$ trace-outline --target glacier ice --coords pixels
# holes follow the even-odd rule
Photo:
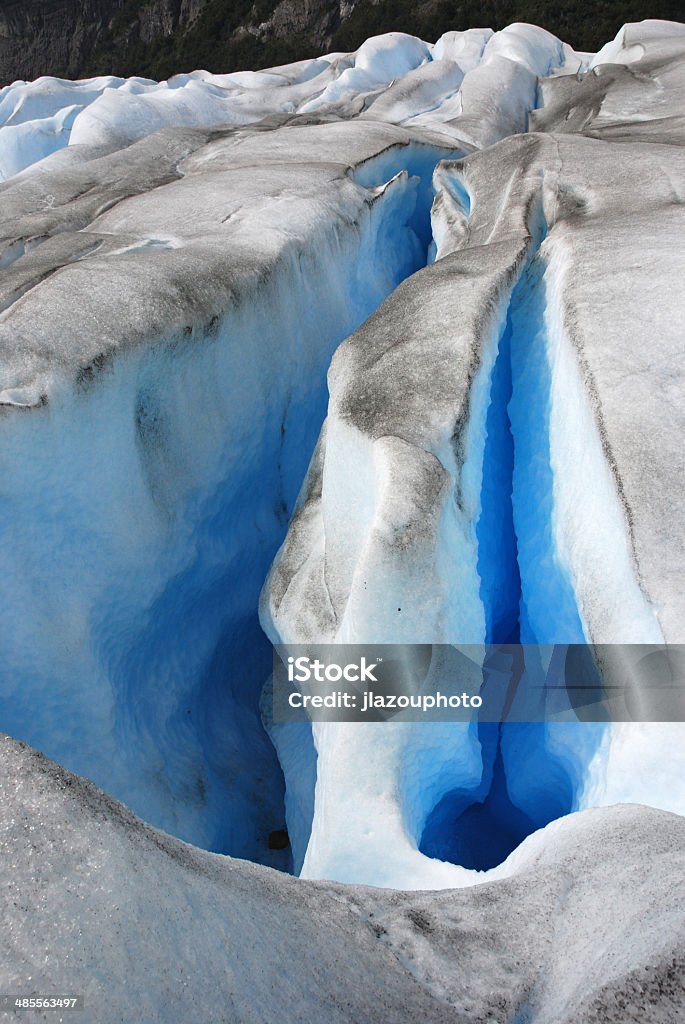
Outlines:
[[[138,78],[123,80],[109,76],[77,83],[45,78],[33,83],[17,82],[0,89],[0,180],[64,146],[94,147],[100,152],[119,149],[164,128],[240,126],[277,116],[284,118],[299,115],[351,118],[375,107],[373,121],[428,119],[432,127],[447,133],[450,145],[483,145],[526,127],[527,112],[536,104],[537,76],[559,69],[577,70],[583,60],[543,29],[528,25],[513,25],[494,35],[489,29],[447,34],[433,46],[399,31],[368,39],[355,54],[336,54],[266,71],[214,75],[201,71],[176,76],[161,84]],[[32,151],[16,128],[30,117],[33,122]]]
[[[109,1020],[271,1022],[465,1020],[667,1024],[683,1010],[683,919],[676,895],[683,866],[683,725],[658,721],[659,705],[636,686],[641,723],[278,723],[271,714],[270,642],[480,644],[483,664],[467,662],[476,684],[521,640],[516,670],[543,680],[559,644],[586,643],[609,682],[632,675],[643,645],[682,642],[685,529],[681,333],[685,35],[682,25],[652,21],[627,26],[596,55],[580,54],[535,25],[447,33],[433,45],[399,32],[367,40],[360,49],[259,72],[181,74],[164,83],[107,77],[74,83],[45,78],[0,89],[0,729],[0,841],[8,950],[0,969],[2,991],[74,987]],[[436,646],[435,677],[449,671]],[[287,826],[290,847],[270,840]]]
[[[285,543],[273,565],[262,599],[262,624],[275,642],[399,642],[657,643],[681,641],[682,573],[674,550],[682,550],[682,403],[679,397],[679,321],[673,282],[681,278],[682,108],[677,92],[683,75],[679,32],[646,26],[644,78],[603,66],[587,75],[557,75],[542,82],[542,106],[530,114],[534,132],[512,136],[435,171],[434,263],[404,283],[336,353],[329,372],[329,417]],[[425,888],[468,883],[466,867],[493,866],[465,851],[461,834],[483,828],[482,848],[510,830],[512,844],[545,820],[591,804],[632,799],[627,764],[653,750],[649,764],[664,758],[654,725],[504,727],[498,742],[490,729],[432,726],[428,760],[419,727],[408,724],[359,725],[314,724],[318,763],[311,838],[303,864],[304,875]],[[685,799],[676,751],[667,765],[634,773],[636,798],[683,813]],[[639,25],[620,35],[619,44],[632,47]],[[453,127],[463,141],[465,117]],[[373,772],[358,772],[372,756]]]
[[[15,83],[0,90],[0,394],[1,464],[0,727],[124,801],[146,821],[197,845],[320,878],[408,889],[461,886],[510,876],[531,833],[572,812],[634,799],[682,814],[685,809],[681,762],[662,753],[682,732],[676,724],[564,725],[276,724],[269,714],[270,643],[536,643],[574,643],[679,643],[683,618],[683,416],[680,347],[685,37],[681,25],[653,21],[627,26],[597,55],[580,54],[536,25],[447,33],[433,45],[399,32],[366,40],[361,49],[260,72],[181,74],[161,84],[137,78]],[[292,853],[269,849],[268,834],[287,823]]]
[[[587,811],[557,821],[521,844],[507,878],[470,888],[439,893],[403,893],[305,881],[193,848],[141,823],[126,808],[30,749],[5,737],[1,740],[0,821],[6,877],[0,895],[7,945],[0,972],[5,989],[24,992],[28,974],[36,991],[62,991],[66,981],[86,998],[83,1019],[101,1024],[138,1020],[151,1024],[184,1024],[189,1020],[267,1024],[325,1021],[329,1024],[386,1020],[399,1024],[526,1020],[533,1013],[547,1024],[623,1024],[630,1016],[643,1022],[677,1021],[683,1004],[683,916],[676,895],[683,882],[684,819],[644,807],[626,806]]]
[[[3,725],[125,800],[146,819],[200,845],[286,866],[288,855],[267,850],[266,834],[283,824],[281,772],[258,716],[259,691],[269,668],[269,648],[256,620],[259,589],[284,533],[325,409],[325,368],[335,347],[400,281],[424,263],[426,244],[414,231],[430,212],[419,181],[449,149],[401,129],[326,124],[282,129],[282,151],[269,149],[266,137],[203,132],[141,141],[127,151],[124,171],[119,153],[61,164],[48,178],[56,204],[33,209],[47,168],[6,183],[3,234],[14,239],[23,216],[38,227],[44,241],[16,256],[4,272],[2,400],[4,404],[2,576],[16,582],[3,593]],[[345,151],[346,164],[322,159],[334,144]],[[353,177],[357,162],[373,181],[363,185]],[[369,159],[383,152],[380,170]]]
[[[512,639],[492,626],[491,597],[482,591],[489,574],[482,561],[501,557],[501,541],[491,553],[480,537],[485,490],[500,470],[485,460],[492,379],[510,291],[529,250],[541,240],[540,174],[535,154],[547,142],[520,136],[500,149],[497,161],[487,152],[464,162],[475,170],[465,183],[473,204],[468,246],[444,256],[400,286],[382,308],[336,351],[329,373],[330,400],[327,426],[301,499],[312,511],[297,516],[266,586],[262,620],[273,639],[283,642],[436,642],[499,642]],[[318,757],[312,835],[303,866],[304,875],[422,888],[468,883],[470,873],[419,854],[418,847],[436,848],[423,829],[435,828],[435,809],[449,801],[456,817],[456,793],[467,812],[496,788],[501,761],[512,762],[506,771],[509,790],[529,787],[504,814],[512,820],[532,803],[570,811],[579,805],[583,786],[577,759],[588,762],[598,741],[597,730],[585,729],[562,766],[555,752],[554,727],[510,727],[501,742],[487,727],[477,734],[463,726],[431,726],[428,760],[423,754],[422,724],[316,724],[313,728]],[[510,203],[497,224],[488,198],[506,193]],[[547,776],[548,792],[534,779],[542,770]],[[523,212],[530,208],[539,225],[529,223]],[[359,775],[361,760],[373,769]],[[411,793],[423,779],[424,794]],[[282,756],[287,786],[290,767]],[[475,169],[488,160],[485,174]],[[566,793],[557,804],[554,792]]]

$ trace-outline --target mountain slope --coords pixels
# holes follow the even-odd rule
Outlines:
[[[562,7],[549,0],[422,0],[269,0],[44,0],[0,0],[0,84],[47,74],[73,78],[99,74],[140,75],[160,79],[201,67],[214,72],[271,66],[329,51],[355,49],[370,35],[399,29],[432,41],[449,28],[459,30],[487,25],[497,30],[516,20],[537,23],[582,50],[596,50],[627,21],[645,18],[677,19],[681,12],[678,0],[610,0],[598,5],[585,0],[571,0]]]

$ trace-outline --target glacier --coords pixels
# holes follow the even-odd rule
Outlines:
[[[21,743],[2,740],[1,809],[11,804],[13,814],[3,825],[4,861],[22,895],[24,913],[13,908],[11,890],[2,886],[3,920],[10,923],[2,972],[5,988],[24,990],[26,974],[40,990],[62,991],[66,980],[85,999],[80,1018],[101,1024],[136,1020],[164,1024],[200,1019],[224,1024],[275,1024],[279,1021],[376,1022],[447,1022],[544,1020],[546,1024],[606,1024],[607,1020],[676,1021],[683,1006],[683,916],[672,895],[681,886],[684,863],[683,817],[630,804],[570,815],[524,841],[508,879],[440,893],[400,892],[301,880],[260,866],[198,850],[148,826],[87,781],[74,776]]]
[[[662,83],[680,81],[669,46],[664,56],[651,29],[640,46],[641,62],[661,73],[655,117],[657,137],[618,143],[615,110],[641,111],[636,75],[553,76],[541,85],[548,98],[531,113],[531,129],[436,169],[433,213],[436,262],[407,280],[336,352],[329,373],[329,417],[301,497],[301,509],[271,572],[262,600],[262,622],[274,642],[451,643],[645,643],[681,642],[682,588],[671,542],[683,524],[680,445],[661,445],[664,428],[679,438],[684,424],[678,385],[681,318],[674,312],[673,275],[682,276],[681,192],[680,103]],[[678,725],[504,726],[499,743],[486,726],[478,736],[464,726],[433,726],[426,759],[422,724],[313,725],[318,764],[311,837],[303,866],[304,875],[403,887],[467,884],[479,877],[422,853],[450,847],[439,835],[459,829],[460,816],[497,814],[501,828],[519,838],[522,814],[533,829],[551,816],[629,796],[632,773],[643,799],[652,777],[650,803],[682,813],[684,805]],[[584,132],[570,131],[554,96],[559,91],[576,119],[584,103]],[[664,767],[662,742],[664,730],[674,752]],[[497,792],[504,782],[511,808],[503,809]],[[361,775],[357,767],[371,756],[374,770]],[[417,799],[417,775],[426,779]],[[631,275],[638,263],[641,288]],[[621,146],[618,188],[616,146]],[[625,768],[638,755],[641,768]]]
[[[96,1019],[187,1020],[200,999],[206,1020],[487,1020],[503,1022],[675,1021],[682,1007],[683,918],[667,895],[682,861],[685,763],[682,723],[657,721],[645,692],[642,722],[419,723],[275,722],[271,705],[272,644],[482,644],[485,662],[493,645],[525,644],[528,674],[545,673],[555,644],[588,644],[608,681],[625,679],[631,647],[684,643],[685,466],[682,343],[685,25],[648,21],[625,26],[598,54],[579,53],[536,25],[448,33],[433,44],[396,32],[367,40],[360,49],[257,72],[180,74],[166,82],[106,77],[76,83],[47,78],[0,88],[0,685],[2,861],[30,916],[7,907],[13,946],[3,990],[13,992],[27,972],[49,990],[67,975],[92,1000],[107,986],[117,995]],[[167,1008],[156,980],[142,1009],[123,991],[125,973],[135,965],[131,993],[142,993],[153,933],[162,930],[184,986]],[[338,946],[354,952],[359,991],[334,976]],[[268,952],[263,984],[250,994],[250,960]],[[37,937],[41,886],[47,887],[50,936]],[[216,977],[232,967],[213,993],[197,992],[198,971]],[[294,960],[322,956],[302,987]],[[80,898],[89,911],[77,936],[68,923]],[[103,922],[113,921],[140,945],[124,948]],[[661,913],[641,931],[651,902]],[[183,912],[200,917],[186,934]]]
[[[258,717],[259,692],[270,666],[270,649],[257,620],[259,589],[283,536],[325,409],[325,370],[334,349],[402,279],[426,262],[430,201],[419,176],[447,152],[443,144],[390,126],[353,133],[344,123],[283,130],[290,140],[279,159],[260,132],[250,138],[154,135],[110,159],[97,156],[49,175],[56,205],[34,210],[44,173],[7,182],[3,234],[14,246],[24,210],[43,240],[12,260],[3,275],[5,377],[0,394],[5,410],[32,411],[7,421],[3,457],[3,578],[16,580],[3,603],[3,726],[111,791],[152,822],[205,847],[269,859],[265,834],[282,826],[280,769]],[[376,185],[354,181],[355,158],[373,180],[372,157],[384,153]],[[60,565],[43,579],[39,597],[27,566]],[[345,148],[350,167],[321,159],[333,143]]]

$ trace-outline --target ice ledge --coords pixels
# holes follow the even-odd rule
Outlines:
[[[678,892],[685,867],[685,820],[636,805],[584,812],[556,822],[521,845],[510,878],[465,890],[431,893],[409,893],[300,881],[248,863],[201,852],[147,826],[89,782],[67,772],[26,746],[4,736],[0,742],[0,856],[7,883],[2,890],[4,930],[12,937],[0,968],[0,985],[13,992],[29,970],[34,991],[70,990],[80,993],[100,1024],[136,1019],[174,1024],[194,1019],[201,1004],[204,1019],[239,1024],[283,1024],[319,1020],[334,1024],[383,1019],[405,1024],[421,1019],[433,1022],[536,1020],[551,1024],[601,1024],[621,1013],[644,1024],[675,1020],[685,1000],[685,976],[682,961],[685,927],[677,900],[664,901],[663,892]],[[346,971],[339,970],[341,948],[345,951]],[[169,962],[174,962],[173,985],[166,972]]]

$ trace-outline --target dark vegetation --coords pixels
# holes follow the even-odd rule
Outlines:
[[[297,60],[312,53],[312,41],[305,35],[294,35],[280,38],[258,35],[245,29],[245,23],[256,26],[269,19],[279,0],[209,0],[196,20],[187,27],[178,25],[179,11],[175,13],[176,27],[173,33],[145,43],[129,30],[141,7],[149,5],[149,0],[126,0],[111,26],[84,64],[80,75],[110,73],[123,76],[140,75],[160,80],[180,72],[187,72],[200,68],[217,73],[235,70],[265,67]],[[317,54],[322,47],[314,47]]]
[[[340,18],[340,0],[311,0],[307,6],[300,0],[197,0],[190,17],[181,0],[95,0],[81,5],[65,0],[50,4],[43,0],[34,0],[23,7],[27,18],[17,37],[5,39],[4,48],[10,47],[16,57],[4,61],[3,74],[10,81],[13,75],[61,74],[73,78],[105,73],[146,76],[158,80],[200,68],[218,72],[269,67],[330,51],[355,49],[369,36],[398,29],[434,42],[445,30],[489,26],[496,30],[516,21],[526,21],[545,27],[577,49],[594,51],[614,36],[623,23],[648,18],[683,19],[682,0],[566,0],[562,5],[556,0],[358,0],[348,17]],[[61,24],[65,38],[73,39],[74,28],[69,19],[86,21],[95,4],[99,12],[86,43],[73,52],[67,69],[59,56],[54,34]],[[20,55],[36,43],[36,25],[42,26],[44,43],[30,63]],[[0,0],[0,24],[4,11],[18,10],[15,0]],[[277,27],[269,23],[276,7],[281,9]],[[57,7],[63,13],[55,20]],[[51,22],[45,12],[52,11]]]
[[[552,0],[431,0],[382,0],[378,5],[362,0],[342,25],[333,39],[333,49],[354,49],[368,36],[398,28],[432,42],[445,31],[487,26],[497,30],[513,22],[528,22],[542,26],[580,51],[595,51],[615,36],[623,23],[650,18],[681,21],[685,8],[680,0],[566,0],[562,3]]]

